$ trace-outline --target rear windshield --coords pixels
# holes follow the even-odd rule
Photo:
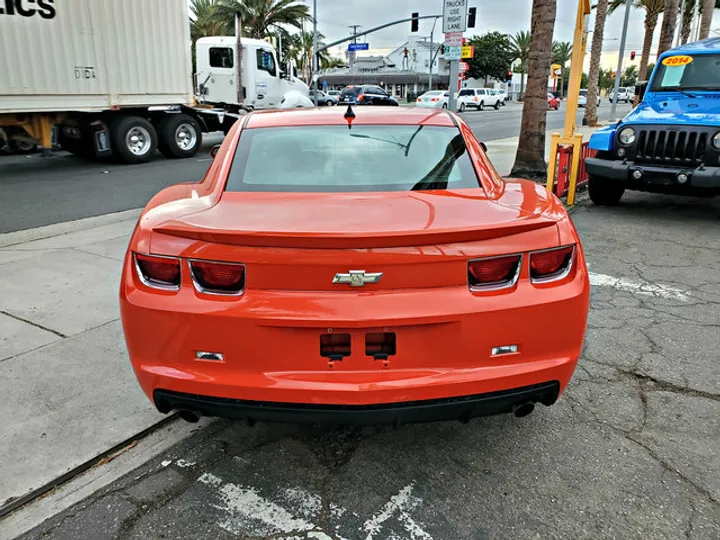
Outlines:
[[[579,93],[579,95],[584,96],[586,96],[588,92],[587,90],[580,90]]]
[[[365,125],[361,126],[313,126],[245,129],[241,135],[225,191],[240,192],[348,192],[434,190],[480,187],[461,133],[454,127],[402,125],[388,125],[380,126]]]
[[[345,88],[341,93],[341,95],[348,95],[353,94],[351,95],[356,95],[360,93],[362,89],[362,87],[353,87],[351,88]]]

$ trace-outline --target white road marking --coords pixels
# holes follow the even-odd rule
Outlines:
[[[180,459],[175,462],[178,467],[182,468],[186,468],[194,466],[197,463],[189,461],[188,461],[184,459]]]
[[[690,297],[689,293],[680,289],[660,284],[656,284],[624,278],[620,278],[604,274],[589,272],[590,285],[600,287],[611,287],[626,292],[643,295],[652,296],[668,299],[672,299],[684,302],[690,302]]]
[[[272,536],[282,540],[345,540],[339,533],[340,525],[332,536],[324,532],[314,522],[322,513],[322,498],[301,488],[287,488],[283,490],[278,503],[268,500],[261,496],[256,488],[243,486],[228,482],[211,473],[205,473],[196,480],[212,488],[220,502],[211,506],[226,513],[215,522],[219,527],[236,536]],[[409,513],[420,507],[424,501],[412,494],[414,484],[409,484],[402,489],[385,504],[378,513],[364,523],[360,530],[367,534],[365,540],[381,540],[385,523],[391,519],[400,524],[405,530],[401,537],[396,537],[394,532],[382,539],[409,540],[434,540]],[[331,516],[336,519],[348,512],[346,508],[330,503]],[[290,507],[292,511],[288,510],[282,506]]]
[[[405,486],[398,494],[391,497],[389,501],[385,504],[379,513],[374,516],[363,525],[363,529],[368,533],[365,540],[374,540],[377,534],[381,533],[382,524],[395,515],[413,540],[433,540],[431,536],[409,515],[409,511],[414,509],[422,503],[422,500],[412,495],[413,484]]]
[[[161,462],[161,466],[164,467],[170,466],[169,465],[173,462],[170,460],[165,460]]]

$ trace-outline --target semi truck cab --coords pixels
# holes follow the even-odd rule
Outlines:
[[[595,157],[586,158],[586,169],[589,174],[589,196],[594,204],[613,205],[619,203],[626,189],[658,193],[710,196],[720,194],[720,38],[715,37],[668,50],[660,56],[640,102],[630,113],[617,123],[598,130],[590,138],[589,147],[597,151]]]
[[[278,61],[275,49],[267,41],[242,37],[242,68],[243,104],[256,109],[278,108],[285,94],[291,91],[296,91],[309,96],[309,87],[295,76],[295,71],[291,63],[282,69]],[[238,103],[237,78],[237,45],[235,36],[203,37],[196,42],[196,92],[199,102],[218,105]]]

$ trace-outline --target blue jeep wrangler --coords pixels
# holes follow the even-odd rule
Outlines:
[[[586,168],[589,174],[589,196],[593,203],[601,205],[613,205],[619,202],[626,189],[660,193],[714,196],[720,193],[720,37],[696,42],[666,51],[661,55],[651,76],[641,101],[636,108],[618,123],[598,130],[590,138],[589,147],[597,151],[596,156],[586,159]]]

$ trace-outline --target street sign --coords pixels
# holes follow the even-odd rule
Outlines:
[[[463,36],[462,32],[453,32],[449,33],[445,33],[445,46],[456,47],[461,47],[463,44]]]
[[[369,50],[369,44],[367,43],[350,43],[347,50],[352,52],[353,51],[364,51]]]
[[[462,46],[445,46],[444,59],[447,60],[460,60],[462,57]]]
[[[463,45],[462,48],[462,59],[466,59],[473,58],[474,56],[474,45]]]
[[[466,62],[462,62],[462,60],[459,64],[459,73],[462,74],[469,70],[469,64]]]
[[[443,5],[443,32],[465,32],[467,29],[467,18],[468,0],[444,0]]]

